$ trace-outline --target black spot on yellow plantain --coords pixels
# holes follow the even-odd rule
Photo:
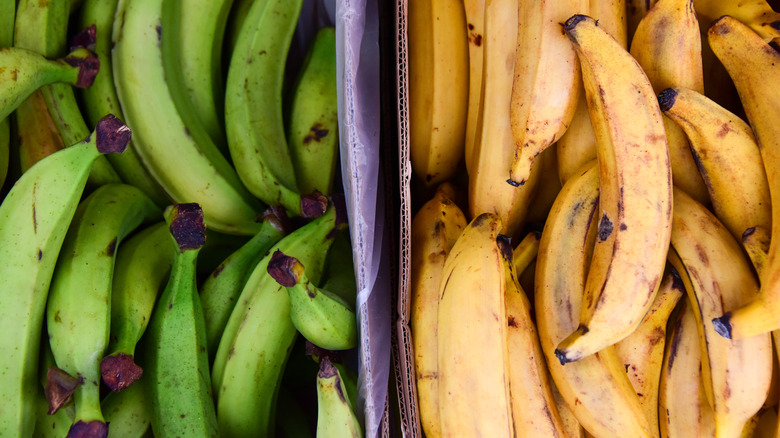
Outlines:
[[[671,370],[679,348],[679,343],[682,337],[681,333],[683,322],[683,318],[679,317],[673,330],[672,342],[669,348],[669,355],[667,363],[667,370]]]
[[[613,230],[613,224],[611,220],[607,216],[605,212],[602,217],[599,223],[598,228],[598,236],[600,241],[605,241],[611,234]]]
[[[656,345],[665,339],[665,329],[662,327],[655,327],[652,332],[648,338],[648,343],[651,347]]]
[[[304,144],[308,144],[312,141],[320,142],[324,138],[329,134],[329,130],[325,128],[322,124],[318,122],[313,125],[310,129],[309,133],[304,137],[303,142]]]
[[[510,315],[508,318],[508,326],[517,328],[518,326],[518,325],[514,317]]]

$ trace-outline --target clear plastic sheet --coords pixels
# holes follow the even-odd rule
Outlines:
[[[378,437],[382,431],[382,418],[386,405],[390,364],[390,334],[391,327],[389,265],[387,246],[392,244],[385,229],[385,188],[380,173],[380,85],[379,14],[376,0],[336,0],[335,15],[339,85],[338,104],[342,175],[349,218],[358,291],[357,303],[360,340],[358,356],[359,376],[359,389],[358,404],[364,414],[365,437]]]

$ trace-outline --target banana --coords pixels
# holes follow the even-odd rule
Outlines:
[[[164,222],[159,222],[140,231],[124,242],[119,248],[116,257],[111,289],[111,311],[109,343],[100,364],[102,379],[112,391],[122,391],[136,381],[141,375],[142,370],[134,362],[136,347],[146,329],[159,293],[163,290],[169,277],[172,263],[173,246]]]
[[[697,91],[681,87],[667,88],[659,94],[659,103],[662,111],[681,127],[690,141],[690,146],[707,188],[714,212],[736,239],[741,240],[747,229],[755,227],[769,230],[771,226],[771,204],[769,187],[760,152],[750,126],[735,115]]]
[[[672,206],[672,182],[668,149],[661,114],[651,85],[637,62],[607,33],[598,27],[594,18],[576,14],[565,22],[564,29],[576,48],[582,67],[584,85],[588,99],[589,111],[598,143],[599,182],[600,186],[598,237],[588,274],[579,327],[557,347],[556,354],[562,364],[581,359],[623,339],[635,329],[651,305],[663,273],[671,228]]]
[[[258,232],[261,225],[256,222],[257,201],[245,190],[231,166],[211,142],[198,143],[189,135],[184,122],[178,112],[166,83],[158,30],[162,12],[162,0],[125,1],[120,0],[113,28],[113,44],[112,57],[114,78],[120,103],[127,122],[134,132],[134,146],[149,172],[175,202],[196,202],[204,209],[207,226],[223,233],[252,235]]]
[[[277,391],[289,352],[297,336],[297,332],[290,318],[290,305],[288,294],[267,272],[268,264],[273,253],[278,250],[295,257],[306,266],[309,279],[316,284],[320,281],[322,269],[331,241],[347,226],[341,206],[331,206],[325,214],[286,236],[271,248],[250,274],[224,329],[212,368],[212,377],[221,436],[272,436],[274,429],[274,409]]]
[[[270,205],[282,205],[292,217],[301,215],[301,202],[294,170],[285,136],[282,109],[282,93],[285,62],[293,33],[302,4],[302,0],[268,0],[253,2],[241,30],[229,64],[225,93],[225,125],[230,154],[240,179],[252,194]]]
[[[17,47],[0,48],[0,83],[4,84],[0,90],[0,119],[4,119],[35,91],[48,84],[62,82],[82,88],[90,87],[100,66],[94,54],[83,48],[75,50],[62,59],[50,60],[33,51]]]
[[[768,394],[772,371],[772,343],[768,333],[737,340],[728,340],[718,335],[710,322],[713,317],[740,306],[754,298],[758,291],[758,283],[739,245],[724,226],[707,209],[680,190],[675,188],[674,219],[669,259],[679,273],[695,311],[698,326],[702,358],[702,371],[705,393],[714,411],[717,437],[739,436],[746,423],[762,406]]]
[[[533,196],[540,169],[534,166],[530,179],[521,187],[513,187],[505,182],[511,166],[511,158],[515,150],[510,121],[511,88],[513,84],[519,7],[518,0],[486,0],[483,40],[483,66],[480,116],[477,123],[469,173],[468,198],[470,217],[476,217],[483,213],[498,214],[504,229],[499,232],[512,237],[524,224],[528,205]]]
[[[596,158],[596,140],[589,113],[585,92],[581,90],[576,108],[569,126],[560,138],[556,145],[557,152],[559,177],[562,185],[573,175],[577,174],[587,163]],[[626,18],[627,0],[590,0],[590,16],[598,20],[600,26],[618,41],[622,47],[627,48],[627,23]]]
[[[14,116],[18,141],[19,167],[21,172],[25,172],[36,163],[44,158],[65,147],[61,137],[49,113],[42,92],[36,91],[15,110]]]
[[[150,429],[151,415],[149,411],[149,399],[143,379],[137,385],[133,385],[120,392],[110,392],[101,402],[101,409],[104,414],[106,422],[110,424],[108,438],[142,438]],[[166,231],[170,240],[170,234]]]
[[[254,267],[266,253],[270,247],[278,242],[286,233],[286,217],[281,209],[269,208],[264,214],[261,229],[245,244],[223,261],[206,279],[200,287],[200,295],[205,319],[206,335],[210,361],[214,358],[222,333],[249,274]]]
[[[659,388],[659,380],[662,374],[667,322],[678,301],[685,295],[681,280],[672,274],[667,274],[662,281],[653,304],[635,331],[623,340],[615,344],[615,350],[624,365],[629,378],[636,392],[651,429],[652,435],[658,437],[660,432],[657,426],[659,422],[658,400]]]
[[[94,44],[89,46],[98,58],[100,63],[100,69],[91,86],[77,91],[83,105],[84,115],[91,127],[106,114],[113,114],[123,117],[114,83],[111,55],[111,39],[114,16],[117,8],[118,0],[85,0],[78,12],[79,28],[94,31]],[[124,182],[140,188],[160,207],[166,206],[169,202],[169,198],[144,167],[135,149],[132,145],[122,154],[107,155],[109,161]]]
[[[515,148],[509,175],[508,183],[515,186],[522,185],[528,180],[535,158],[562,136],[570,123],[579,98],[581,78],[579,64],[573,47],[561,31],[560,24],[575,13],[588,13],[588,0],[554,1],[519,1],[518,30],[513,83],[511,91],[510,121]]]
[[[79,427],[79,423],[103,422],[100,406],[99,384],[101,371],[111,377],[125,372],[124,366],[106,373],[100,361],[108,343],[110,330],[112,281],[116,251],[124,238],[142,223],[154,220],[162,213],[143,192],[133,186],[109,184],[99,187],[79,205],[62,246],[52,280],[46,311],[49,340],[58,367],[73,376],[77,376],[85,382],[77,388],[74,397],[76,412],[73,429]]]
[[[694,0],[694,4],[701,26],[706,29],[710,27],[714,21],[723,16],[728,15],[750,27],[753,31],[759,34],[767,43],[780,38],[780,12],[776,12],[766,0],[751,0],[735,2],[712,0]]]
[[[750,28],[731,17],[726,16],[717,20],[708,31],[709,45],[730,74],[738,91],[748,120],[753,130],[763,161],[769,185],[772,208],[771,243],[763,269],[760,292],[750,303],[738,308],[734,308],[713,322],[718,333],[730,339],[746,338],[758,334],[780,329],[780,236],[780,213],[780,157],[780,125],[772,118],[780,109],[780,89],[777,85],[780,77],[780,53]]]
[[[43,2],[32,0],[20,0],[17,7],[15,25],[14,46],[35,51],[48,58],[61,57],[66,51],[66,40],[69,14],[71,10],[71,2],[67,0],[55,0]],[[72,145],[87,137],[90,133],[76,100],[73,87],[66,84],[56,83],[40,88],[52,119],[65,145]],[[93,166],[89,181],[91,186],[122,182],[114,169],[105,157],[100,157]]]
[[[698,323],[694,314],[695,310],[687,298],[683,298],[678,313],[670,318],[669,325],[670,335],[664,354],[662,371],[660,377],[658,400],[659,421],[661,437],[715,437],[715,425],[713,411],[705,396],[701,372],[701,349],[699,344]]]
[[[329,350],[345,350],[353,348],[357,345],[357,321],[353,306],[345,302],[337,295],[318,287],[311,282],[302,263],[294,257],[285,255],[282,251],[277,250],[272,255],[267,267],[268,274],[288,292],[290,307],[290,317],[294,326],[308,341],[321,348]]]
[[[557,408],[551,389],[551,382],[532,316],[531,304],[518,282],[509,239],[499,235],[498,243],[504,265],[505,287],[505,303],[507,322],[507,354],[509,363],[508,378],[511,400],[512,418],[515,436],[542,437],[566,437],[566,429]]]
[[[485,19],[485,0],[464,0],[463,3],[465,12],[468,42],[469,66],[468,104],[467,110],[464,155],[464,159],[468,174],[472,173],[473,154],[476,138],[476,129],[482,106],[482,81],[484,48],[483,43]]]
[[[642,68],[656,92],[672,86],[686,87],[700,93],[704,93],[700,30],[693,6],[693,0],[659,0],[647,13],[640,22],[633,37],[630,52]],[[692,155],[688,140],[682,128],[668,118],[663,118],[671,164],[673,183],[701,203],[708,204],[709,198],[707,189]]]
[[[179,112],[190,130],[203,130],[222,153],[227,154],[226,136],[223,126],[224,79],[222,72],[222,46],[229,13],[234,0],[190,0],[184,1],[171,0],[163,2],[163,61],[165,65],[166,79]]]
[[[332,192],[339,155],[338,130],[336,36],[335,27],[324,27],[318,31],[311,45],[293,93],[287,138],[289,142],[290,153],[295,172],[300,193],[311,193],[316,190],[327,196]]]
[[[536,321],[541,345],[552,379],[564,400],[582,426],[595,436],[617,436],[650,437],[650,431],[637,396],[626,374],[622,363],[611,346],[595,354],[564,366],[560,364],[554,353],[555,346],[577,326],[588,264],[596,236],[596,223],[598,204],[598,166],[592,165],[589,169],[567,181],[555,202],[543,230],[538,252],[534,296]]]
[[[465,10],[463,1],[449,0],[434,0],[423,2],[413,2],[408,5],[409,65],[409,138],[412,169],[420,182],[429,187],[434,186],[455,176],[464,155],[469,93],[469,45]]]
[[[442,271],[439,292],[438,321],[438,394],[442,437],[471,436],[510,437],[514,435],[509,383],[510,375],[509,358],[507,352],[507,313],[505,307],[505,267],[497,241],[501,227],[501,219],[496,215],[485,213],[475,217],[463,231],[448,254]]]
[[[0,351],[9,352],[0,358],[0,396],[4,401],[0,406],[0,430],[13,435],[28,436],[32,433],[38,352],[46,300],[52,275],[62,243],[85,186],[92,163],[103,153],[122,152],[129,142],[130,130],[113,116],[108,116],[98,124],[95,132],[84,142],[57,152],[42,160],[25,172],[6,196],[0,206],[0,252],[2,259],[14,262],[0,265],[0,332],[5,333],[0,339]],[[29,291],[22,295],[16,291]]]
[[[320,369],[317,375],[317,437],[326,438],[359,438],[363,436],[362,429],[348,398],[346,394],[346,390],[338,369],[325,357],[320,360]]]
[[[462,211],[445,193],[447,189],[443,183],[438,189],[432,199],[424,204],[412,219],[411,230],[411,240],[413,244],[411,248],[410,260],[412,268],[410,274],[411,325],[416,383],[421,424],[426,436],[435,437],[441,436],[441,425],[439,420],[438,387],[438,346],[437,329],[439,292],[442,271],[447,256],[458,237],[467,225],[467,221]]]
[[[215,437],[219,435],[211,389],[204,319],[197,289],[195,274],[198,254],[205,241],[205,229],[203,212],[199,204],[173,204],[166,209],[164,216],[175,245],[170,277],[150,320],[145,343],[144,368],[146,372],[146,386],[152,430],[156,437],[177,437],[190,436]]]

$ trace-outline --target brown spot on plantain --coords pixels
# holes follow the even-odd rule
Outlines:
[[[105,250],[108,257],[112,257],[114,256],[117,245],[117,237],[114,237],[109,243],[106,248]]]
[[[508,318],[508,326],[511,327],[517,328],[518,326],[518,325],[514,317],[510,315]]]
[[[651,347],[656,345],[665,339],[665,330],[661,327],[656,327],[652,332],[648,338],[648,342]]]
[[[720,128],[716,135],[718,138],[722,138],[726,136],[730,130],[728,123],[723,123]]]
[[[308,144],[313,141],[319,142],[329,134],[329,130],[320,123],[315,123],[310,129],[309,133],[305,136],[303,140],[303,144]]]

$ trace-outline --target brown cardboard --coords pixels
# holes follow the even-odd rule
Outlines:
[[[407,437],[421,437],[422,433],[420,425],[414,369],[414,358],[409,321],[410,317],[409,282],[411,211],[411,167],[409,147],[408,93],[409,89],[408,78],[407,4],[407,0],[396,0],[396,48],[397,70],[397,105],[399,177],[400,187],[399,250],[399,270],[397,312],[394,327],[395,342],[393,354],[399,400],[399,409],[402,433]]]

